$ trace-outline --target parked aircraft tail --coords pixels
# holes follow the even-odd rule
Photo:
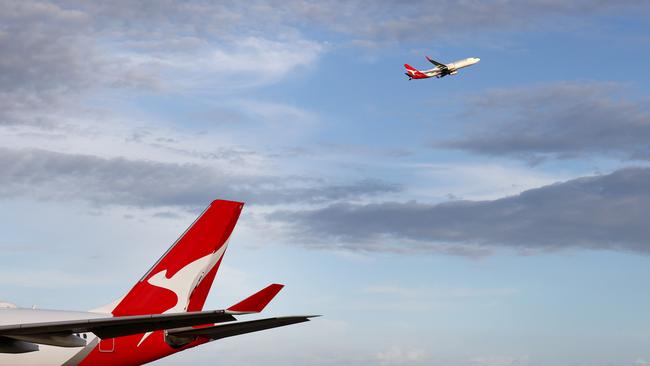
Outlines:
[[[216,275],[227,246],[228,240],[240,215],[244,203],[216,199],[154,265],[112,309],[104,309],[116,316],[155,314],[202,310],[208,293]]]
[[[235,316],[261,312],[284,286],[277,284],[272,284],[225,310],[201,311],[226,249],[228,240],[241,212],[244,203],[218,200],[213,202],[172,246],[116,305],[99,310],[114,315],[90,320],[84,319],[81,324],[63,324],[64,330],[72,329],[76,332],[91,332],[99,336],[65,365],[94,366],[122,365],[133,366],[145,364],[177,352],[218,339],[305,322],[314,316],[307,315],[261,319],[250,321],[236,321]]]

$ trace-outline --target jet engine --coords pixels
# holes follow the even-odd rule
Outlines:
[[[34,352],[39,350],[39,346],[33,343],[2,337],[0,337],[0,353],[14,353],[12,354],[23,353]]]

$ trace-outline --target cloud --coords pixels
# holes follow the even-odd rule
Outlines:
[[[84,33],[79,31],[87,26],[88,17],[77,11],[64,9],[49,3],[35,2],[7,1],[0,4],[0,52],[3,56],[0,62],[0,126],[11,124],[51,125],[47,118],[38,118],[37,111],[51,110],[65,102],[64,95],[87,87],[96,69],[100,68],[95,61],[95,49],[91,41]]]
[[[152,49],[159,48],[168,33],[183,34],[182,38],[172,38],[170,45],[185,48],[201,43],[201,35],[208,34],[226,38],[239,33],[245,34],[278,32],[284,35],[299,33],[305,28],[321,29],[351,37],[356,40],[375,41],[420,40],[433,37],[437,40],[514,27],[533,29],[540,25],[552,25],[556,30],[561,18],[575,19],[614,10],[627,9],[646,9],[644,1],[630,0],[616,2],[580,0],[569,2],[557,0],[489,0],[480,2],[443,0],[434,3],[424,0],[411,2],[407,5],[389,0],[368,2],[288,0],[284,1],[251,1],[244,3],[233,1],[225,1],[208,3],[197,1],[142,1],[135,5],[128,1],[100,2],[67,2],[67,5],[89,15],[104,28],[124,27],[129,29],[130,36],[135,40],[144,38],[160,41],[156,43],[132,43],[136,46]],[[435,33],[421,31],[434,28]]]
[[[359,45],[376,45],[380,43],[430,40],[443,41],[470,36],[479,36],[487,31],[509,30],[515,28],[519,30],[532,30],[574,26],[578,19],[584,19],[593,14],[631,9],[638,12],[648,12],[647,3],[635,0],[617,2],[580,0],[570,2],[558,0],[533,0],[519,1],[515,0],[459,1],[446,0],[433,2],[424,0],[405,3],[387,0],[389,1],[355,2],[336,1],[326,2],[291,1],[281,11],[293,16],[288,19],[302,19],[304,23],[317,24],[354,38]]]
[[[57,269],[37,270],[32,269],[28,270],[8,268],[4,267],[0,272],[0,284],[4,287],[24,287],[45,289],[49,289],[65,287],[77,287],[85,285],[90,285],[94,286],[110,283],[114,281],[106,276],[96,275],[89,276],[88,273],[75,273],[72,271],[65,271]]]
[[[388,349],[377,353],[376,358],[380,365],[404,365],[425,364],[430,358],[430,356],[426,350],[411,348],[392,347]]]
[[[628,251],[643,254],[650,254],[650,229],[647,224],[650,204],[650,168],[625,168],[609,174],[575,179],[525,191],[517,195],[493,200],[475,201],[455,201],[436,204],[420,203],[414,201],[365,204],[337,203],[318,209],[298,211],[280,211],[268,215],[269,220],[283,223],[294,237],[294,242],[314,248],[413,253],[439,252],[473,257],[491,254],[496,248],[508,248],[526,254],[565,249],[599,249]]]
[[[56,114],[84,105],[83,98],[109,90],[172,93],[207,90],[228,93],[277,83],[293,73],[312,67],[329,48],[328,41],[351,44],[373,44],[397,41],[430,39],[431,35],[421,29],[436,29],[433,36],[439,40],[492,29],[504,29],[546,22],[557,28],[556,17],[580,17],[616,9],[634,9],[639,13],[646,9],[645,3],[631,0],[618,2],[590,1],[563,2],[544,0],[429,3],[425,1],[405,5],[398,2],[386,1],[367,3],[333,1],[327,2],[294,1],[280,2],[254,1],[243,4],[237,2],[165,1],[142,1],[137,4],[127,1],[103,2],[8,0],[0,3],[0,100],[0,125],[27,125],[50,128],[61,123]],[[455,9],[441,14],[440,8]]]
[[[483,356],[475,357],[469,360],[469,364],[473,366],[519,366],[528,365],[530,360],[529,356],[525,355],[516,357],[512,356],[489,356],[487,357]]]
[[[278,40],[260,36],[240,36],[221,39],[207,38],[200,40],[188,50],[169,48],[159,51],[148,48],[139,49],[120,48],[112,51],[118,64],[113,70],[115,77],[109,86],[146,88],[159,92],[176,93],[180,90],[184,92],[198,90],[222,91],[231,92],[236,89],[251,88],[277,83],[290,74],[303,70],[317,62],[317,57],[326,49],[322,44],[304,39],[298,36]],[[141,43],[159,43],[159,41],[142,39]],[[122,33],[122,38],[130,35]],[[172,38],[177,35],[169,34]]]
[[[420,299],[433,297],[441,299],[461,299],[481,297],[487,297],[508,296],[517,294],[519,290],[512,288],[475,288],[459,287],[437,288],[418,288],[388,285],[381,285],[379,286],[371,286],[364,289],[364,292],[373,295],[382,295],[391,298],[416,298]]]
[[[297,177],[256,176],[225,174],[209,167],[196,164],[182,164],[120,158],[105,158],[89,155],[60,153],[46,150],[29,149],[23,150],[0,149],[0,198],[28,197],[45,200],[78,200],[97,205],[119,205],[144,207],[174,206],[194,209],[202,207],[215,198],[239,200],[255,204],[315,203],[357,198],[367,195],[397,191],[399,187],[376,180],[364,180],[348,184],[326,184],[316,180]]]
[[[79,86],[80,81],[93,72],[88,61],[94,58],[94,50],[88,38],[76,31],[87,27],[88,17],[79,11],[64,9],[50,3],[24,1],[6,1],[1,6],[0,19],[2,23],[0,30],[0,51],[3,55],[0,65],[0,89],[9,90],[55,88],[65,80],[64,87]]]
[[[0,125],[33,125],[44,127],[56,126],[56,120],[48,117],[54,112],[80,105],[80,95],[107,90],[139,90],[168,93],[206,88],[229,90],[236,88],[251,88],[278,82],[292,72],[313,64],[324,49],[321,43],[306,39],[298,32],[289,28],[276,27],[274,32],[261,32],[261,27],[244,21],[250,16],[244,12],[235,12],[224,4],[205,4],[201,2],[143,1],[135,5],[130,2],[20,1],[8,0],[0,3],[0,52],[3,56],[0,62]]]
[[[519,158],[534,163],[550,158],[562,159],[596,155],[626,159],[650,160],[650,149],[647,142],[650,138],[650,109],[646,100],[626,99],[621,86],[605,83],[558,83],[539,87],[495,90],[473,99],[471,107],[463,118],[467,120],[467,130],[463,137],[434,143],[434,147],[457,149],[479,154]]]

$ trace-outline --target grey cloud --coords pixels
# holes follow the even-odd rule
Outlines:
[[[462,118],[466,120],[465,137],[434,143],[434,147],[457,149],[480,154],[520,158],[535,163],[548,158],[572,158],[587,155],[597,155],[627,159],[650,159],[650,109],[646,100],[635,100],[627,97],[620,85],[602,83],[561,83],[539,87],[491,91],[474,99],[470,108]]]
[[[605,12],[611,13],[623,9],[648,10],[647,3],[639,0],[626,0],[615,2],[600,0],[577,0],[573,1],[549,0],[507,0],[463,1],[443,0],[434,2],[423,0],[406,3],[392,0],[355,2],[335,0],[314,2],[309,0],[253,1],[246,2],[226,1],[208,3],[197,1],[142,1],[135,3],[125,0],[106,2],[63,1],[58,3],[90,15],[103,27],[115,27],[128,28],[133,40],[152,39],[165,34],[169,30],[187,35],[180,44],[194,44],[205,35],[228,35],[235,32],[247,33],[294,30],[305,25],[320,27],[355,37],[373,40],[410,40],[434,37],[438,39],[470,33],[516,26],[530,27],[535,24],[549,24],[556,28],[558,17],[578,18]],[[422,32],[422,28],[435,30],[434,34]],[[447,8],[454,11],[440,11]]]
[[[90,90],[112,87],[154,89],[158,82],[149,74],[136,71],[124,60],[106,51],[101,44],[100,33],[95,27],[95,19],[88,13],[53,2],[24,0],[0,2],[0,99],[0,125],[30,125],[49,129],[62,126],[60,115],[75,116],[84,105],[79,95]]]
[[[485,255],[498,248],[510,248],[525,254],[564,249],[603,249],[628,251],[650,255],[650,226],[646,223],[650,212],[650,168],[627,168],[605,175],[581,178],[526,191],[518,195],[489,201],[461,201],[433,204],[410,202],[390,202],[371,204],[338,203],[319,209],[303,211],[281,211],[269,215],[269,219],[287,224],[297,241],[322,248],[374,251],[395,251],[411,253],[432,251],[471,256]]]
[[[309,20],[313,24],[326,24],[329,29],[351,35],[363,43],[369,41],[381,42],[392,41],[419,41],[432,38],[441,41],[463,37],[480,35],[486,31],[495,31],[515,28],[532,30],[552,26],[554,30],[561,26],[568,27],[576,23],[576,19],[586,19],[592,15],[606,12],[610,14],[623,10],[632,10],[636,12],[646,13],[650,8],[646,2],[633,0],[615,2],[583,0],[572,1],[550,0],[525,0],[455,1],[451,0],[402,2],[389,0],[352,2],[346,1],[328,1],[315,3],[304,1],[291,1],[288,6],[282,8],[293,13],[293,18]]]
[[[297,38],[287,37],[276,22],[275,32],[260,31],[262,20],[255,24],[245,8],[239,8],[227,3],[207,3],[199,1],[143,1],[135,3],[128,1],[60,1],[4,0],[0,4],[0,125],[25,124],[52,127],[59,123],[49,115],[83,105],[79,95],[88,95],[88,91],[111,89],[178,90],[201,78],[196,75],[204,71],[206,64],[192,66],[192,61],[218,56],[222,58],[206,63],[215,67],[211,72],[221,72],[222,79],[236,73],[228,67],[270,49],[277,59],[267,60],[264,82],[274,82],[273,74],[284,75],[290,68],[311,62],[311,57],[320,52],[320,45]],[[283,39],[281,43],[263,38],[272,35]],[[243,38],[247,43],[241,46]]]
[[[85,75],[93,72],[86,60],[92,59],[93,51],[88,39],[80,31],[86,28],[88,18],[78,11],[66,10],[52,4],[27,1],[5,1],[0,8],[0,51],[3,56],[0,60],[0,89],[13,91],[25,89],[60,88],[72,87],[85,79]]]
[[[65,102],[65,95],[86,88],[94,71],[94,49],[83,31],[87,20],[80,12],[68,11],[52,4],[27,1],[6,1],[0,4],[0,88],[0,125],[17,124],[52,125],[44,111],[52,111]]]
[[[379,181],[370,180],[338,185],[328,184],[298,177],[233,176],[201,165],[167,163],[119,158],[104,158],[87,155],[66,154],[42,150],[20,150],[0,149],[0,197],[7,198],[25,197],[48,200],[77,200],[99,205],[120,205],[144,207],[175,206],[190,209],[202,207],[211,200],[217,198],[240,200],[255,204],[315,203],[358,198],[362,196],[397,191],[399,187]]]
[[[303,39],[301,28],[308,25],[344,35],[359,44],[401,40],[419,40],[424,37],[440,40],[468,33],[540,23],[557,25],[556,16],[581,17],[605,11],[634,8],[638,13],[649,10],[646,2],[630,0],[617,2],[603,1],[516,0],[417,2],[372,1],[362,2],[333,1],[317,2],[295,0],[278,2],[254,1],[245,3],[230,1],[208,3],[200,1],[62,1],[6,0],[0,3],[0,109],[0,124],[45,124],[47,113],[34,113],[34,109],[52,110],[62,103],[75,99],[76,92],[90,88],[141,88],[149,90],[164,90],[169,82],[177,88],[189,79],[196,80],[197,67],[192,71],[174,69],[174,65],[186,65],[188,58],[175,59],[180,54],[195,60],[225,49],[221,63],[237,64],[251,56],[227,47],[247,41],[245,48],[253,53],[274,48],[271,56],[284,57],[267,70],[267,74],[287,72],[284,59],[298,58],[297,66],[314,62],[312,56],[322,51],[320,44]],[[237,73],[226,66],[222,71],[223,77]],[[266,40],[269,35],[284,41],[278,43]],[[180,80],[171,80],[172,71],[178,71]],[[433,35],[421,29],[434,29]],[[237,55],[228,59],[231,51]]]

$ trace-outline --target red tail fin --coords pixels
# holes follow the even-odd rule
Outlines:
[[[111,312],[116,316],[150,314],[201,310],[203,306],[226,249],[228,240],[241,212],[244,203],[220,200],[213,202],[117,305]]]
[[[404,64],[404,67],[408,70],[416,72],[420,70],[418,70],[408,64]]]

